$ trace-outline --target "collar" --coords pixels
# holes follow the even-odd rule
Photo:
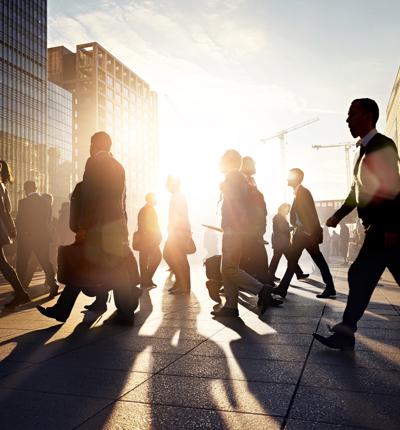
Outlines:
[[[28,194],[27,198],[28,197],[34,194],[37,194],[36,190],[35,192],[33,192],[29,194]]]
[[[225,173],[225,177],[231,172],[236,170],[237,171],[242,174],[245,179],[246,177],[246,175],[242,172],[240,172],[240,170],[236,168],[233,168],[229,170]]]
[[[300,186],[301,186],[301,182],[293,191],[293,194],[296,196],[297,193]]]
[[[361,140],[360,145],[366,147],[370,140],[378,133],[376,128],[374,128]]]
[[[98,152],[93,156],[96,156],[101,153],[105,153],[109,154],[109,152],[104,150]]]

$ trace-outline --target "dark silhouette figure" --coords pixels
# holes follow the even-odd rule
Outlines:
[[[99,247],[105,263],[107,275],[104,281],[106,289],[112,288],[117,309],[116,315],[106,322],[110,324],[133,325],[134,321],[134,312],[138,303],[138,297],[134,297],[125,260],[127,254],[128,232],[125,207],[125,171],[121,164],[111,156],[110,151],[112,143],[110,136],[104,132],[98,132],[91,137],[90,157],[87,161],[81,186],[82,190],[81,206],[78,230],[76,234],[76,242],[81,245]],[[60,298],[56,305],[51,308],[38,307],[39,311],[46,316],[62,321],[66,320],[78,295],[82,290],[82,286],[66,285]]]
[[[300,257],[305,248],[321,272],[322,277],[326,285],[326,287],[322,294],[317,295],[318,298],[323,298],[334,297],[336,293],[329,268],[319,248],[319,244],[323,242],[323,231],[320,225],[313,198],[309,190],[301,185],[305,174],[299,169],[291,169],[287,181],[289,186],[294,189],[295,197],[291,208],[290,217],[291,224],[295,227],[292,244],[292,247],[287,269],[278,287],[274,288],[274,292],[282,297],[286,297],[289,286]]]
[[[54,298],[58,293],[59,286],[55,278],[55,272],[50,260],[50,245],[52,240],[51,233],[51,205],[48,199],[38,195],[35,181],[26,181],[24,185],[24,190],[27,197],[18,201],[18,213],[16,219],[16,225],[18,232],[17,267],[17,273],[26,288],[31,281],[33,273],[31,271],[27,277],[29,259],[33,251],[44,272],[47,284],[50,288],[49,298]]]
[[[145,198],[146,203],[140,210],[138,214],[138,231],[143,234],[143,239],[141,242],[141,247],[139,252],[140,282],[142,288],[150,288],[158,286],[153,281],[153,277],[161,261],[162,257],[160,249],[160,245],[162,238],[161,232],[158,221],[158,217],[154,208],[157,203],[157,196],[153,193],[148,193]]]
[[[68,245],[74,243],[75,239],[75,234],[70,228],[70,202],[63,202],[59,211],[58,228],[59,241],[60,245]]]
[[[263,284],[268,284],[269,280],[268,269],[268,257],[263,236],[266,232],[267,216],[267,208],[263,194],[258,189],[255,180],[253,176],[256,172],[255,161],[250,157],[243,157],[242,164],[240,171],[244,176],[248,186],[247,226],[243,239],[242,250],[242,254],[240,264],[240,268],[252,276]]]
[[[334,231],[332,234],[331,238],[332,248],[332,254],[333,256],[337,256],[339,255],[339,251],[340,239],[339,235]]]
[[[331,239],[328,227],[324,223],[323,230],[323,242],[321,246],[321,251],[323,254],[325,259],[329,264],[330,251],[330,247]]]
[[[367,307],[373,292],[384,270],[388,268],[400,286],[400,244],[399,240],[400,226],[400,188],[399,159],[396,144],[390,139],[376,131],[376,123],[379,117],[379,109],[375,101],[366,98],[354,100],[349,109],[347,120],[352,137],[360,137],[358,144],[359,150],[354,168],[354,180],[349,194],[341,208],[335,212],[333,216],[327,220],[327,225],[335,228],[342,219],[356,208],[366,232],[365,240],[358,256],[348,271],[349,291],[347,303],[341,323],[334,326],[331,330],[333,334],[327,338],[315,333],[314,337],[328,347],[339,349],[353,349],[355,344],[355,338],[354,334],[357,330],[357,324]]]
[[[175,276],[176,280],[173,286],[169,291],[172,294],[189,294],[191,289],[190,270],[190,266],[187,257],[187,245],[191,235],[191,228],[188,213],[188,208],[186,198],[180,190],[181,180],[172,176],[168,176],[166,184],[167,190],[171,193],[171,197],[169,209],[168,238],[164,246],[163,257],[166,262]]]
[[[242,163],[242,156],[235,150],[227,150],[221,159],[220,164],[220,171],[225,174],[225,180],[220,185],[223,197],[221,226],[223,230],[222,247],[222,260],[221,265],[223,286],[225,291],[226,301],[225,305],[218,311],[211,312],[211,314],[218,318],[223,317],[239,317],[238,306],[239,287],[259,296],[262,307],[260,312],[264,314],[268,306],[281,304],[283,302],[272,299],[270,286],[264,285],[239,267],[240,260],[242,255],[243,238],[247,231],[247,225],[246,210],[248,205],[249,187],[244,176],[239,170]]]
[[[51,264],[52,264],[55,271],[57,271],[57,254],[59,242],[58,229],[58,220],[53,216],[51,216],[50,229],[51,238],[49,255]],[[42,194],[42,197],[47,198],[49,201],[52,209],[53,201],[53,196],[54,195],[45,193],[46,194]]]
[[[11,204],[6,186],[9,183],[13,183],[14,182],[10,167],[5,160],[0,160],[0,249],[0,271],[15,291],[15,297],[3,306],[11,308],[32,301],[24,289],[19,278],[12,267],[7,261],[4,254],[3,247],[11,243],[16,236],[17,232],[11,214]]]
[[[340,231],[340,254],[343,256],[344,260],[344,264],[347,264],[347,256],[350,237],[349,229],[347,225],[344,222],[340,223],[341,230]]]
[[[278,209],[278,213],[273,218],[273,230],[271,238],[272,246],[274,253],[270,264],[269,273],[269,283],[271,284],[275,281],[279,281],[279,279],[275,277],[276,269],[283,254],[289,262],[291,248],[290,233],[294,228],[289,226],[287,219],[290,209],[290,205],[287,203],[283,203]],[[298,263],[295,268],[295,273],[298,280],[306,279],[309,275],[304,274]]]

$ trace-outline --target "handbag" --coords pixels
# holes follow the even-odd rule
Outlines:
[[[58,264],[57,277],[58,281],[65,285],[90,286],[101,285],[107,283],[108,274],[110,273],[106,266],[106,261],[103,253],[100,247],[75,244],[60,246],[58,248]]]
[[[220,255],[215,255],[205,260],[204,264],[206,272],[206,276],[208,280],[222,281],[221,270],[221,262],[222,256]]]
[[[196,253],[196,246],[194,241],[192,237],[192,233],[191,233],[186,245],[186,254],[189,255]]]
[[[144,239],[145,233],[141,231],[136,231],[133,233],[132,242],[132,249],[136,251],[139,251],[143,250],[144,244],[145,246]]]

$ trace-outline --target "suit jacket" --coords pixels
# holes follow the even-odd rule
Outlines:
[[[85,243],[88,245],[101,246],[104,251],[113,254],[119,255],[122,250],[121,244],[128,241],[128,235],[127,220],[125,206],[126,191],[125,184],[125,171],[121,164],[108,153],[102,152],[89,158],[86,164],[82,184],[82,194],[79,227],[86,228]]]
[[[18,212],[15,223],[17,230],[19,244],[27,241],[29,242],[38,244],[51,242],[51,234],[50,227],[52,213],[50,201],[36,193],[33,193],[23,199],[19,200],[18,205]]]
[[[322,242],[323,231],[320,224],[312,195],[308,189],[300,185],[298,189],[291,208],[290,217],[290,221],[293,226],[304,228],[305,232]],[[296,212],[300,222],[301,226],[297,221]]]
[[[334,215],[341,219],[357,207],[358,215],[362,221],[364,226],[368,227],[372,225],[376,228],[386,231],[396,232],[400,231],[400,190],[399,159],[397,149],[395,143],[390,139],[382,134],[378,133],[369,141],[365,148],[361,147],[356,159],[353,182],[349,194],[341,208],[336,211]]]
[[[161,233],[158,221],[158,217],[156,213],[155,209],[151,204],[147,204],[141,208],[138,214],[138,231],[143,232],[148,234],[160,236],[161,240]]]
[[[290,232],[293,227],[290,227],[288,222],[284,216],[278,213],[274,216],[273,221],[273,230],[271,238],[272,244],[272,248],[278,250],[291,245],[290,238]]]

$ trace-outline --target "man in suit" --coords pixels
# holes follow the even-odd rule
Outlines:
[[[373,292],[384,270],[388,268],[400,286],[400,243],[399,239],[400,229],[400,189],[399,158],[395,143],[387,137],[377,132],[376,125],[379,115],[379,109],[375,101],[367,98],[353,100],[349,110],[347,121],[351,133],[354,138],[359,137],[358,146],[360,151],[356,154],[354,170],[354,179],[349,195],[340,209],[336,211],[332,217],[327,220],[327,226],[336,227],[340,221],[356,207],[366,232],[365,240],[358,256],[348,271],[349,293],[347,303],[341,323],[336,325],[330,329],[333,334],[327,337],[314,333],[314,338],[330,348],[341,349],[353,349],[355,344],[355,338],[354,334],[357,330],[357,324],[367,307]]]
[[[98,132],[91,137],[90,156],[86,164],[82,184],[82,192],[81,205],[76,242],[86,246],[100,247],[106,269],[104,285],[110,285],[114,292],[114,297],[117,311],[114,317],[105,321],[106,324],[133,325],[134,321],[134,312],[138,299],[131,288],[129,276],[125,261],[128,243],[128,232],[125,207],[125,172],[122,166],[110,153],[112,142],[110,136],[104,132]],[[82,290],[80,286],[67,285],[56,305],[50,308],[37,307],[42,314],[48,317],[63,321],[67,319],[77,297]]]
[[[293,188],[295,197],[290,212],[290,222],[295,227],[292,244],[291,254],[288,263],[287,269],[278,287],[274,288],[273,292],[283,297],[286,297],[289,286],[301,255],[305,248],[321,272],[322,277],[326,287],[322,293],[317,295],[317,298],[325,298],[334,297],[336,293],[330,271],[324,257],[319,248],[319,244],[323,241],[323,230],[320,225],[313,198],[309,190],[301,185],[305,174],[299,168],[295,168],[290,170],[287,181],[289,186]]]
[[[152,279],[161,261],[162,257],[159,245],[160,245],[162,237],[160,228],[158,222],[158,217],[154,208],[157,203],[157,198],[155,193],[148,193],[145,197],[146,203],[140,210],[138,214],[138,231],[143,234],[143,241],[140,248],[139,255],[140,274],[141,278],[140,283],[142,288],[151,288],[156,287]]]
[[[58,293],[59,286],[55,278],[55,274],[54,269],[50,261],[49,251],[52,238],[50,228],[52,212],[49,200],[39,195],[34,181],[26,181],[24,185],[24,190],[27,197],[18,201],[18,213],[16,219],[16,225],[18,233],[17,264],[17,274],[27,288],[32,278],[32,271],[27,278],[28,262],[33,251],[35,254],[45,274],[47,284],[50,288],[50,293],[49,298],[54,298]]]
[[[239,170],[242,164],[242,157],[237,151],[232,149],[226,151],[220,162],[220,171],[225,174],[225,180],[219,185],[223,195],[223,202],[221,210],[221,226],[223,230],[221,272],[226,299],[226,303],[220,310],[211,312],[216,318],[227,317],[239,317],[238,306],[239,287],[259,296],[262,308],[260,313],[264,314],[268,306],[279,306],[283,301],[273,299],[271,295],[271,287],[260,282],[240,268],[239,265],[242,254],[243,239],[246,233],[247,221],[247,213],[249,189],[245,177]]]

